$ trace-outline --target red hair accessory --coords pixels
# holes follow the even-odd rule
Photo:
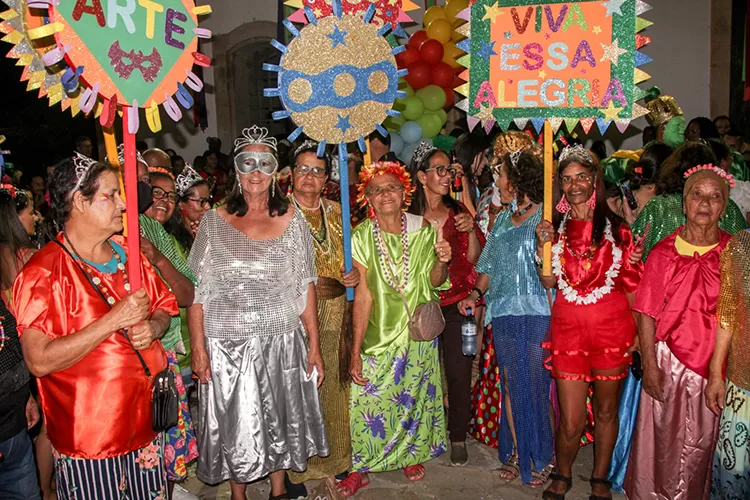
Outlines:
[[[149,167],[148,170],[149,173],[158,173],[166,175],[174,182],[175,181],[175,177],[173,173],[165,168],[161,167]]]
[[[16,187],[11,184],[1,184],[0,187],[0,191],[3,191],[8,193],[12,198],[16,198]]]
[[[642,167],[638,166],[634,168],[634,172],[638,174],[642,174],[643,172],[643,171]]]
[[[406,167],[398,163],[385,161],[375,163],[369,166],[363,166],[359,176],[360,182],[357,187],[358,193],[356,199],[359,205],[363,207],[368,206],[365,190],[370,182],[375,176],[392,175],[396,177],[402,184],[404,188],[404,203],[406,207],[410,206],[412,194],[415,189],[411,182],[410,174],[407,172]]]
[[[724,170],[718,167],[711,164],[706,164],[693,167],[685,172],[684,177],[686,179],[698,172],[703,171],[711,171],[720,177],[724,179],[727,184],[731,187],[735,187],[736,183],[734,176],[728,173]]]

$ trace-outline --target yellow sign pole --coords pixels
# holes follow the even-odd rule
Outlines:
[[[551,222],[552,218],[553,196],[553,138],[552,127],[547,119],[544,124],[544,198],[543,213],[544,219]],[[543,248],[543,265],[542,272],[543,276],[547,277],[552,275],[551,262],[551,243],[547,242]]]

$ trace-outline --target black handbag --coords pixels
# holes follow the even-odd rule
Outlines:
[[[153,376],[151,372],[140,353],[133,345],[128,334],[124,328],[119,331],[124,336],[138,358],[149,380],[153,380],[152,397],[152,427],[155,432],[162,432],[178,424],[178,397],[174,374],[169,367]],[[91,285],[111,310],[112,306],[99,288],[92,280],[90,276],[62,243],[56,240],[52,240],[68,254]]]

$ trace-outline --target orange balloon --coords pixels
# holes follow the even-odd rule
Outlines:
[[[452,27],[450,22],[446,19],[440,18],[442,19],[436,19],[427,26],[427,33],[429,38],[437,40],[444,44],[449,41],[451,38]]]
[[[455,69],[464,67],[456,61],[459,58],[466,54],[462,50],[457,48],[453,42],[449,42],[443,44],[444,50],[444,55],[442,61],[450,66]]]
[[[445,5],[444,8],[445,15],[448,20],[452,22],[456,21],[456,16],[462,11],[468,7],[468,0],[448,0]]]
[[[446,15],[444,10],[442,6],[433,6],[426,10],[423,19],[423,25],[426,27],[430,25],[434,20],[439,19],[446,19]]]

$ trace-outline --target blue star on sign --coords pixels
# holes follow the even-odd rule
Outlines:
[[[347,35],[348,31],[343,31],[338,28],[338,25],[334,25],[334,32],[330,34],[325,35],[332,40],[332,49],[337,47],[338,45],[342,45],[346,46],[345,36]]]
[[[489,43],[485,41],[481,41],[482,45],[480,49],[476,54],[486,59],[493,55],[498,55],[494,50],[495,41]]]
[[[352,127],[349,121],[349,116],[343,116],[343,118],[340,114],[338,118],[338,123],[333,127],[341,130],[342,135],[344,135],[348,129],[352,128]]]

